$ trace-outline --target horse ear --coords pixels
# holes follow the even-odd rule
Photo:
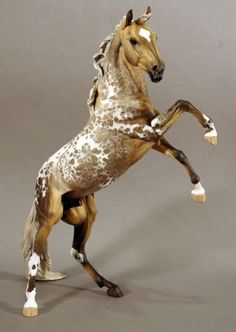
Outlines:
[[[152,7],[148,6],[146,11],[141,17],[134,21],[138,24],[142,24],[146,22],[151,16],[151,8]]]
[[[133,13],[132,9],[130,9],[127,14],[126,16],[125,23],[123,27],[124,28],[130,25],[132,21],[133,17]]]
[[[148,6],[146,12],[147,16],[148,15],[150,14],[151,16],[151,8],[152,7]]]
[[[131,8],[126,15],[126,16],[123,17],[123,21],[121,25],[122,29],[124,29],[132,23],[133,15],[133,11]]]

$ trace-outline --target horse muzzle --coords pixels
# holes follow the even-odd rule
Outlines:
[[[154,66],[150,71],[149,69],[148,73],[150,77],[152,82],[158,82],[162,80],[164,72],[164,68],[160,68],[160,69],[156,66]]]

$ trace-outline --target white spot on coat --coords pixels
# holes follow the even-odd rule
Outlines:
[[[40,257],[34,252],[31,256],[28,262],[29,273],[31,276],[35,276],[37,272],[39,264],[40,264]]]

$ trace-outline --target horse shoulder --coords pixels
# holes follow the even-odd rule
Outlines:
[[[132,138],[129,141],[130,147],[130,151],[129,160],[131,165],[133,164],[142,158],[152,147],[154,143],[152,142],[144,141],[140,139]]]

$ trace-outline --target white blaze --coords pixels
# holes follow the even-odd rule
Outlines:
[[[151,42],[151,40],[150,35],[151,35],[150,31],[149,31],[145,29],[141,28],[139,32],[139,35],[143,37],[149,42]]]

